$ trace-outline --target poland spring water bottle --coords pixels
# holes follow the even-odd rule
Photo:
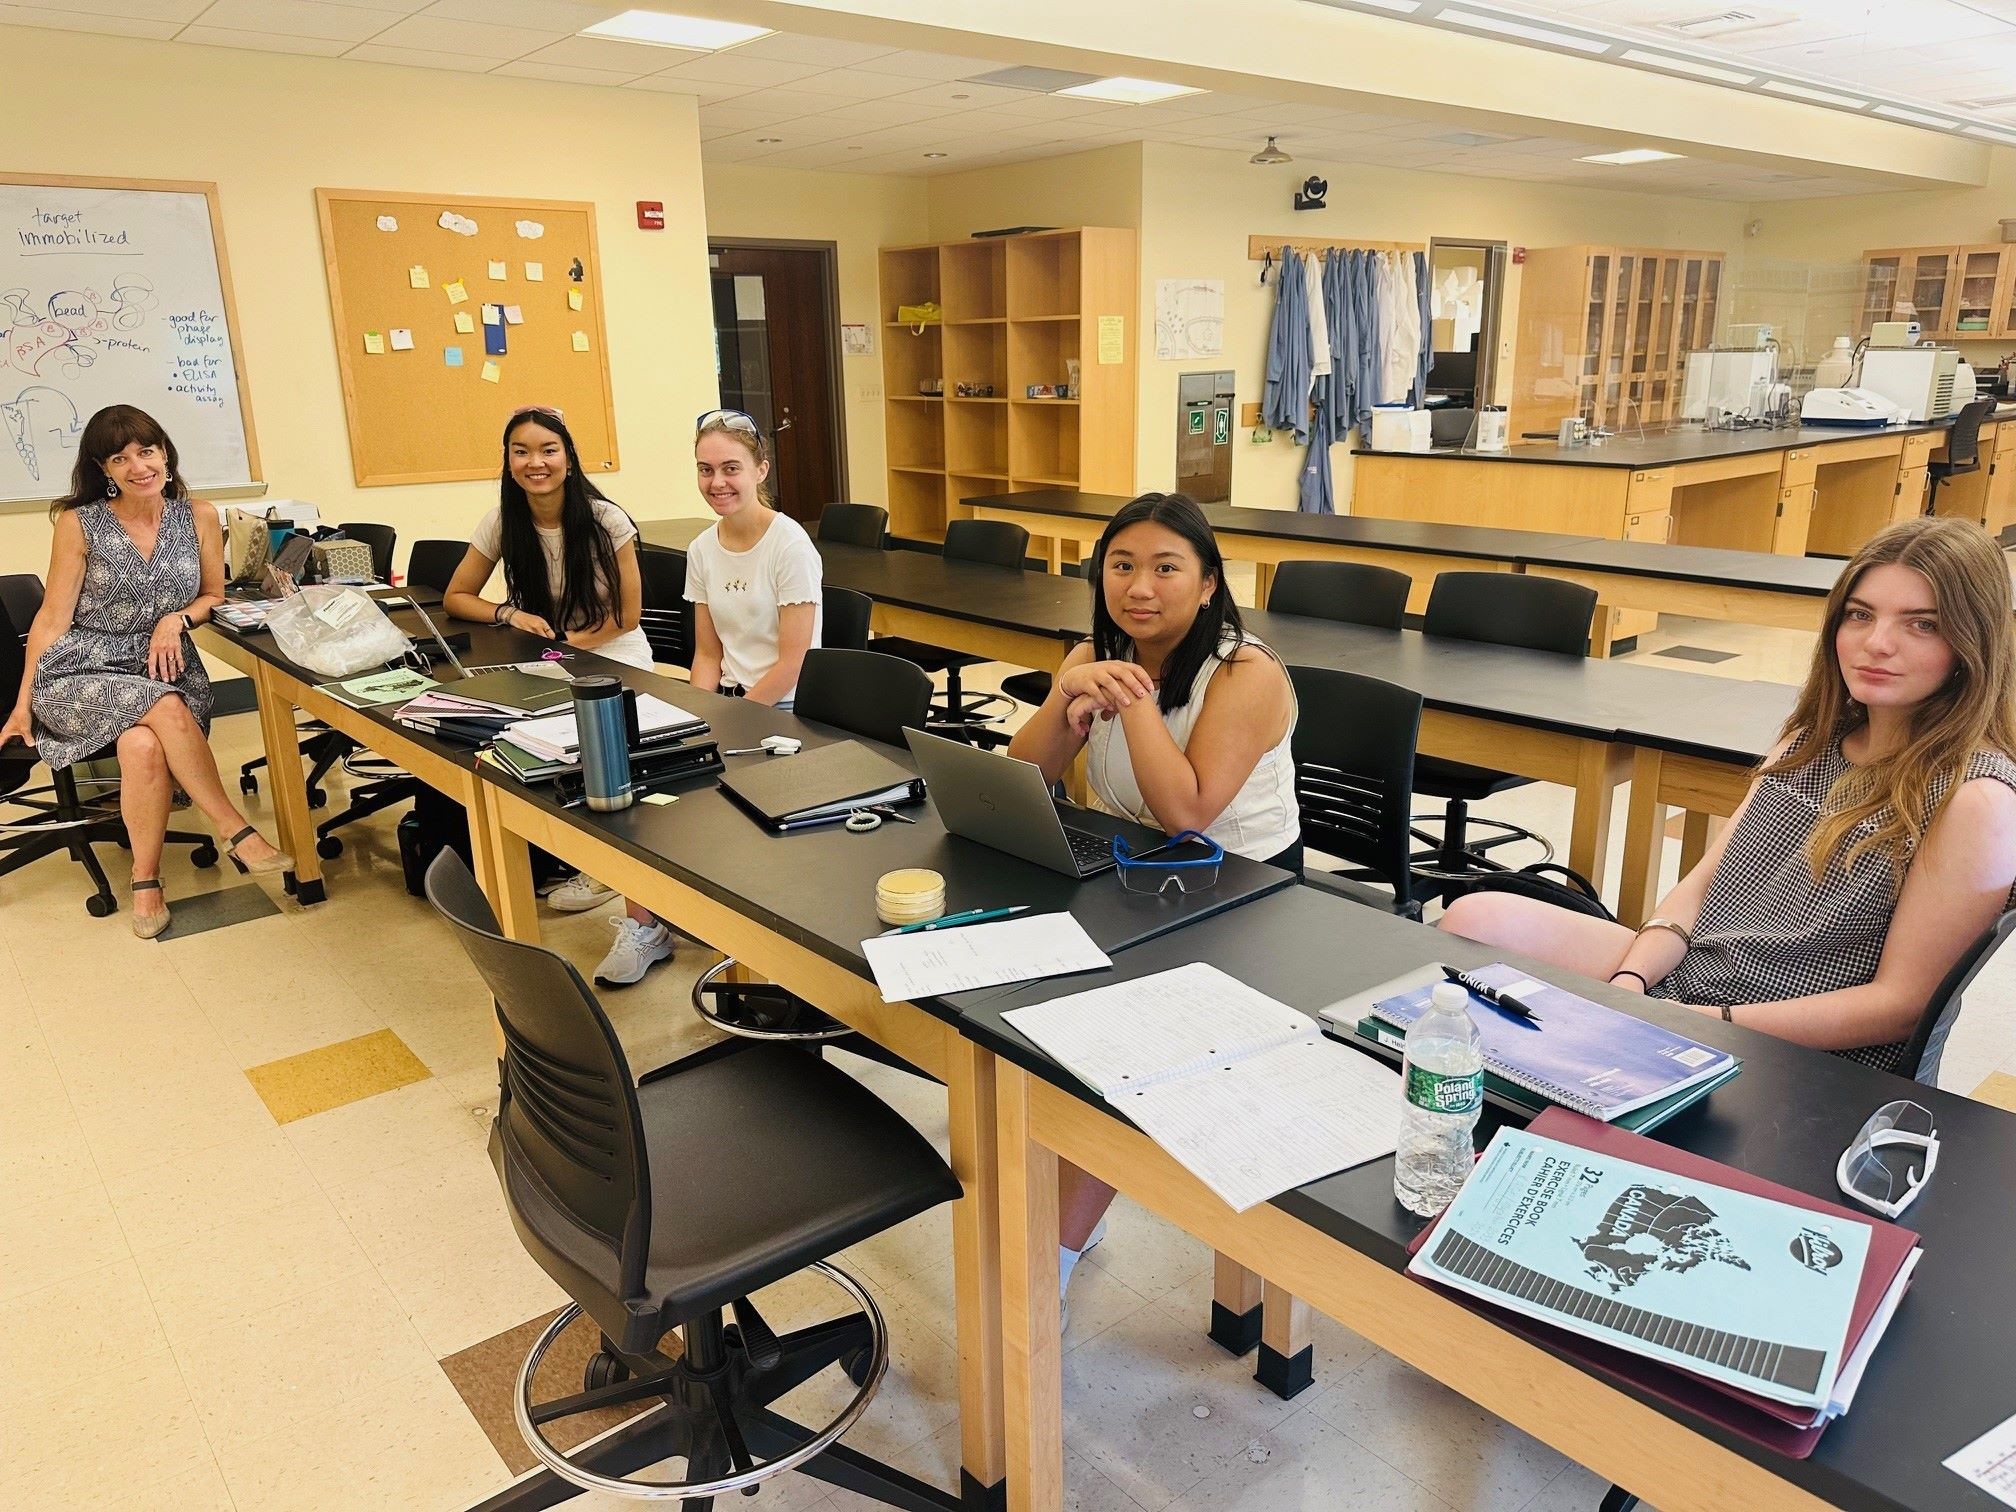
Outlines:
[[[1468,992],[1457,983],[1445,981],[1434,985],[1428,1010],[1410,1026],[1405,1039],[1402,1077],[1404,1101],[1396,1158],[1395,1197],[1403,1206],[1423,1217],[1437,1215],[1457,1194],[1474,1165],[1473,1134],[1482,1106],[1482,1061],[1480,1036],[1470,1014]]]

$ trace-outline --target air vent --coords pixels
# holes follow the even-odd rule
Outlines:
[[[1021,90],[1030,92],[1049,93],[1094,82],[1103,77],[1097,74],[1031,66],[1017,66],[967,78],[959,82]]]
[[[1745,35],[1785,25],[1797,19],[1793,14],[1761,7],[1746,7],[1729,9],[1687,19],[1660,22],[1652,29],[1672,33],[1697,41]]]

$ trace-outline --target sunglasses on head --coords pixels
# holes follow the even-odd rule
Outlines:
[[[716,408],[700,414],[696,421],[696,433],[716,425],[726,428],[743,431],[760,438],[760,428],[754,418],[745,412],[736,409]]]

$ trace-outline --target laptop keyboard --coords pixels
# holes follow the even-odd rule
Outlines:
[[[1065,825],[1064,831],[1080,875],[1084,876],[1111,864],[1112,855],[1110,838]]]

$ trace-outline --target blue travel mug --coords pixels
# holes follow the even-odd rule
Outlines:
[[[573,690],[585,801],[591,810],[612,811],[629,807],[635,801],[630,762],[631,747],[639,738],[636,695],[612,676],[588,676],[574,679]]]

